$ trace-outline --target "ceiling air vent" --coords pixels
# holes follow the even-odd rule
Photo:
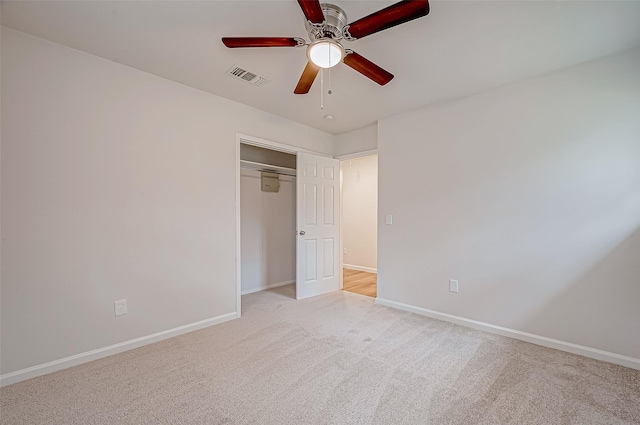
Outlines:
[[[271,81],[271,80],[265,77],[246,70],[238,66],[234,65],[226,71],[226,74],[252,84],[259,87],[265,85]]]

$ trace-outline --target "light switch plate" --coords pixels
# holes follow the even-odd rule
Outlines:
[[[453,292],[458,293],[459,291],[459,284],[458,280],[450,280],[449,283],[449,288],[450,292]]]
[[[385,217],[385,224],[388,225],[392,225],[393,223],[393,218],[392,214],[387,214]]]

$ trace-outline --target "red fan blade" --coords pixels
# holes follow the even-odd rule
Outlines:
[[[307,20],[308,20],[314,23],[321,23],[325,20],[324,15],[319,0],[298,0],[298,2]]]
[[[347,65],[380,85],[385,85],[394,78],[394,75],[383,69],[362,56],[354,52],[350,52],[344,57],[343,62]]]
[[[358,39],[366,36],[421,17],[426,16],[429,12],[429,5],[428,0],[404,0],[351,23],[348,28],[349,33],[353,39]]]
[[[291,37],[223,37],[222,41],[225,46],[229,48],[263,47],[294,47],[299,45],[298,40],[302,40]]]
[[[309,91],[320,69],[320,68],[309,61],[306,66],[296,87],[294,91],[295,94],[307,94]]]

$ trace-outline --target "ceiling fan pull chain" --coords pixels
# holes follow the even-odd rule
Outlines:
[[[327,75],[327,84],[328,88],[327,90],[327,94],[330,95],[332,94],[331,85],[330,68],[321,68],[320,71],[321,96],[321,102],[320,106],[322,111],[324,109],[324,105],[325,83],[324,74],[326,71]]]

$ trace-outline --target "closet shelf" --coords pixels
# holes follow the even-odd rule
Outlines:
[[[296,176],[296,169],[268,164],[250,161],[244,160],[240,160],[241,168],[250,170],[268,172],[286,175],[292,176]]]

